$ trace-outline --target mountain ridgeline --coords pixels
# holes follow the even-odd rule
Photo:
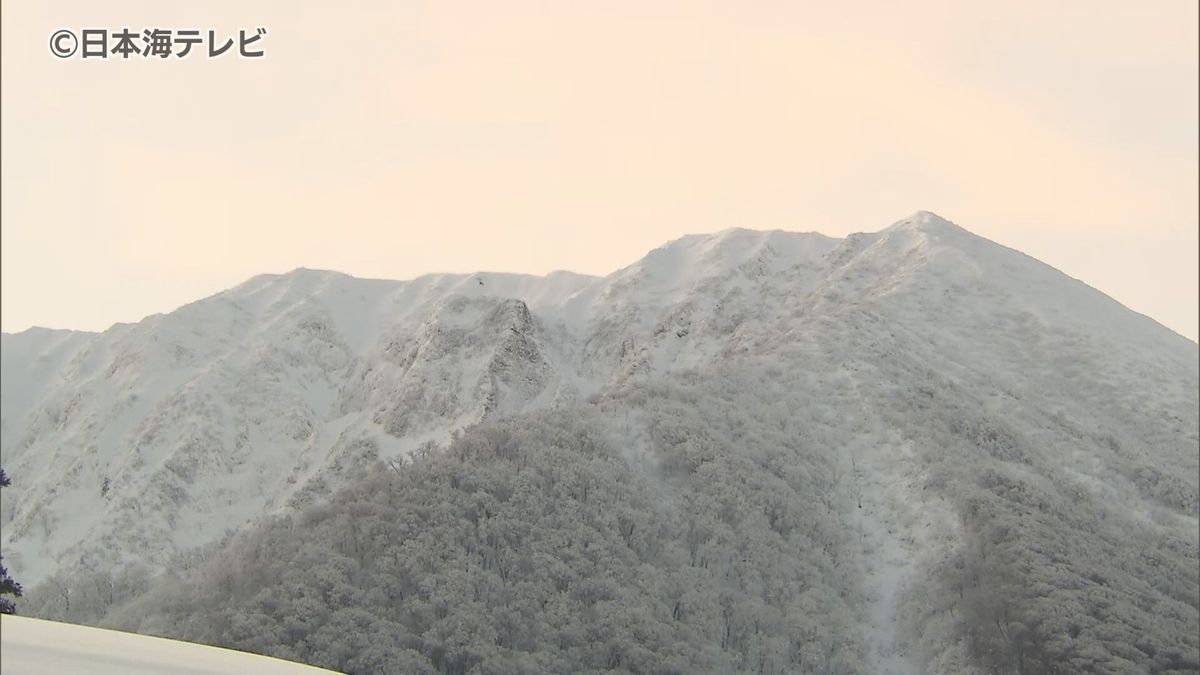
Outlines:
[[[431,275],[410,281],[365,280],[311,269],[258,278],[172,312],[96,334],[37,329],[2,337],[0,461],[13,481],[0,504],[3,560],[29,591],[17,611],[251,650],[352,673],[693,672],[799,673],[1194,673],[1200,670],[1200,360],[1196,344],[1037,261],[923,211],[880,231],[835,239],[816,234],[738,230],[681,238],[610,276]]]

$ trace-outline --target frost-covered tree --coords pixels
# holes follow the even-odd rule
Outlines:
[[[7,570],[0,561],[0,615],[1,614],[11,614],[15,613],[15,604],[12,599],[3,596],[21,597],[23,592],[21,585],[11,578]],[[0,488],[10,486],[11,482],[2,468],[0,468]]]

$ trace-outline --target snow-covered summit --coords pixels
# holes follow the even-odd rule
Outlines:
[[[909,229],[927,232],[949,232],[954,231],[967,232],[965,229],[930,211],[921,210],[915,212],[909,216],[892,224],[884,231]]]

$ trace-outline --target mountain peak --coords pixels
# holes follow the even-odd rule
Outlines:
[[[920,210],[884,229],[884,231],[909,230],[928,232],[941,232],[966,231],[959,226],[930,211]]]

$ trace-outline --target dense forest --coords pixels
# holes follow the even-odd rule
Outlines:
[[[797,462],[806,452],[798,436],[783,444],[750,441],[734,452],[719,434],[698,433],[674,417],[688,409],[677,403],[649,426],[651,456],[631,456],[609,442],[597,422],[581,421],[566,413],[539,414],[483,425],[465,432],[445,452],[423,452],[404,465],[381,466],[319,508],[273,522],[239,539],[184,578],[172,580],[111,619],[117,625],[290,658],[350,672],[782,672],[862,672],[863,664],[855,610],[861,605],[845,531],[836,512],[820,500],[834,472],[819,461]]]
[[[862,388],[857,365],[826,358],[813,342],[803,373],[749,360],[652,384],[636,384],[574,407],[489,421],[470,427],[443,449],[428,445],[403,462],[361,458],[360,477],[319,505],[268,521],[178,563],[166,577],[149,582],[136,573],[60,573],[34,595],[33,612],[254,651],[354,673],[397,672],[860,673],[886,657],[932,672],[1021,673],[1188,673],[1200,668],[1200,574],[1197,566],[1194,489],[1163,476],[1159,493],[1145,488],[1133,436],[1094,437],[1070,419],[1028,405],[997,418],[981,395],[902,358],[876,360],[871,378],[904,385]],[[1113,452],[1118,470],[1105,484],[1126,486],[1105,496],[1074,477],[1066,457],[1079,445]],[[875,581],[899,586],[892,614]],[[916,564],[888,562],[889,550],[901,551]],[[1147,499],[1158,505],[1144,514],[1128,508]]]

